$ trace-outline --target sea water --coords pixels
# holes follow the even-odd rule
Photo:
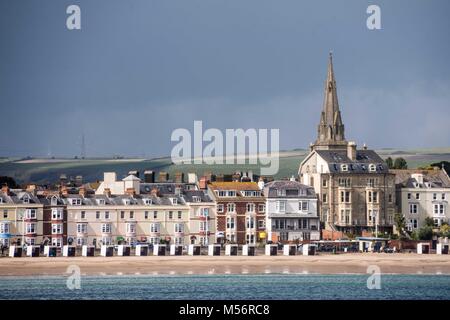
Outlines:
[[[52,276],[32,277],[0,277],[0,299],[134,299],[186,299],[190,300],[231,299],[238,299],[242,300],[257,299],[283,300],[292,299],[382,299],[450,299],[450,275],[381,275],[381,289],[368,289],[367,282],[369,275],[353,274],[336,275],[296,274],[284,274],[236,275],[162,275],[150,276],[146,275],[124,276],[82,276],[80,280],[80,289],[71,290],[67,284],[67,277],[63,276],[57,277]]]

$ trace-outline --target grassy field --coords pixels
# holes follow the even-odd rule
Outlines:
[[[253,170],[254,173],[259,174],[259,165],[208,165],[204,164],[198,165],[174,165],[169,158],[147,159],[122,159],[118,160],[108,159],[37,159],[25,160],[1,158],[0,165],[0,176],[11,176],[19,183],[31,182],[43,184],[56,182],[63,173],[70,176],[82,175],[84,181],[95,181],[103,179],[103,172],[115,170],[120,178],[124,176],[131,170],[137,170],[141,171],[148,169],[158,171],[166,171],[173,177],[174,173],[179,171],[185,173],[194,172],[199,175],[209,171],[215,173],[231,173],[238,170]],[[385,149],[377,150],[381,157],[402,157],[407,160],[409,169],[428,165],[433,162],[450,161],[450,148],[434,148],[432,149],[402,150],[394,149]],[[299,165],[306,155],[308,151],[300,150],[280,152],[280,167],[276,178],[284,178],[297,174]]]

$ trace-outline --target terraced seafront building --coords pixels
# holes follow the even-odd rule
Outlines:
[[[311,151],[300,165],[298,173],[302,183],[313,186],[317,195],[320,217],[323,227],[328,230],[334,230],[358,234],[364,231],[369,231],[377,229],[381,231],[391,231],[394,222],[393,217],[396,211],[395,196],[395,175],[391,173],[382,158],[374,150],[368,150],[366,146],[358,150],[356,143],[345,139],[345,129],[339,107],[332,58],[330,53],[326,82],[325,80],[323,109],[320,116],[316,141],[311,146]]]

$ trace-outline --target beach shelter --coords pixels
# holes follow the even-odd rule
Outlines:
[[[219,244],[210,244],[208,247],[208,255],[211,256],[220,256],[221,250],[221,245]]]
[[[9,247],[9,257],[21,257],[22,255],[22,247],[13,245]]]
[[[48,257],[56,257],[57,255],[57,247],[55,246],[48,246],[48,245],[44,247],[44,255]]]
[[[265,255],[271,256],[275,256],[277,255],[278,245],[276,244],[266,244],[265,247]]]
[[[436,253],[439,254],[449,254],[449,244],[439,243],[436,246]]]
[[[157,244],[153,246],[153,255],[156,256],[165,256],[166,252],[166,245]]]
[[[75,257],[76,253],[76,247],[74,246],[64,245],[63,248],[63,256],[66,257]]]
[[[188,255],[194,256],[202,254],[201,253],[201,246],[199,245],[192,244],[188,246]]]
[[[102,245],[101,248],[100,255],[104,257],[109,257],[113,256],[114,248],[113,246],[107,245]]]
[[[83,245],[82,248],[82,256],[85,257],[91,257],[95,256],[95,247],[93,246]]]
[[[171,244],[170,247],[170,255],[182,255],[183,250],[183,246],[181,245]]]
[[[38,246],[29,245],[28,247],[27,245],[27,256],[34,257],[39,257],[40,253],[40,247]]]
[[[302,247],[302,254],[305,255],[315,255],[317,246],[314,244],[304,244]]]
[[[148,245],[144,245],[138,244],[140,245],[136,245],[135,255],[138,256],[148,256],[149,249]]]
[[[238,252],[238,245],[236,244],[227,244],[225,247],[225,255],[228,256],[237,256]]]
[[[430,244],[428,243],[421,243],[417,244],[417,253],[420,254],[429,254],[430,252]]]
[[[131,247],[128,245],[118,245],[117,251],[117,255],[120,256],[130,256],[131,251]]]
[[[285,244],[283,247],[283,255],[287,256],[291,256],[296,255],[297,250],[297,246],[294,244]]]
[[[255,256],[256,254],[256,246],[254,245],[247,244],[242,246],[242,255],[245,256]]]

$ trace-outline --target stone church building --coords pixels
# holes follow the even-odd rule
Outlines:
[[[391,232],[394,221],[395,205],[395,175],[391,173],[383,159],[374,151],[369,149],[364,145],[362,149],[357,149],[356,143],[345,139],[345,130],[339,107],[332,57],[330,52],[327,76],[325,84],[323,109],[320,116],[316,141],[310,147],[310,152],[300,165],[299,170],[300,181],[304,184],[313,186],[318,198],[318,206],[322,227],[327,230],[347,232],[358,235],[365,231]]]

